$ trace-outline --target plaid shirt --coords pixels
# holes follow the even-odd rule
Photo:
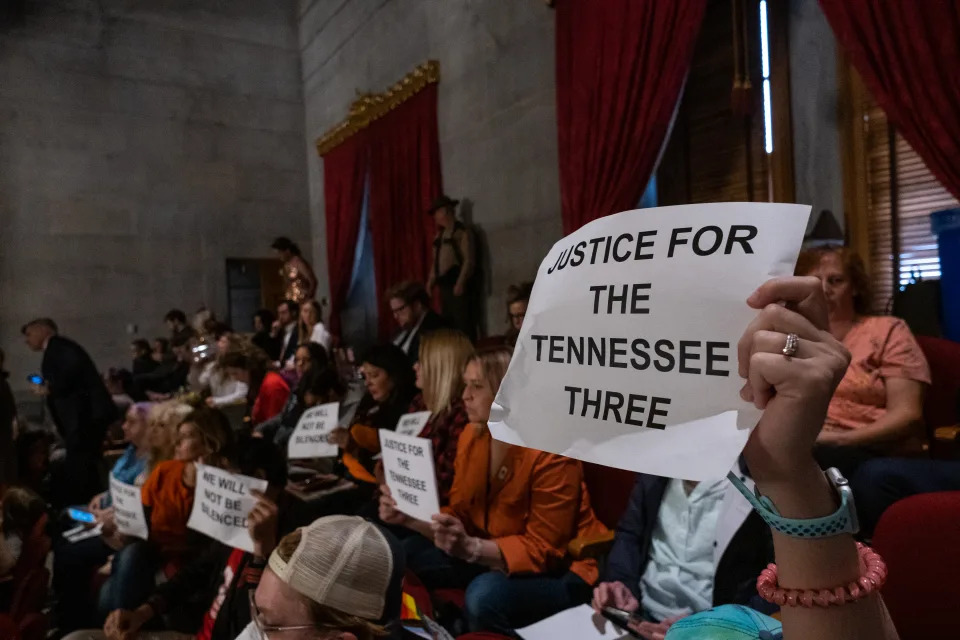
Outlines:
[[[454,476],[454,467],[460,435],[469,422],[462,400],[457,398],[446,411],[432,416],[418,436],[431,439],[434,456],[440,504],[441,508],[447,505]],[[410,411],[420,411],[424,410],[423,404],[417,396]]]

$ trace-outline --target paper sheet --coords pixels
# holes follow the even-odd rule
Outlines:
[[[596,220],[555,244],[541,264],[512,361],[492,408],[490,426],[495,439],[619,468],[697,481],[722,477],[732,467],[760,413],[739,398],[740,380],[737,370],[737,342],[756,311],[746,306],[746,297],[771,276],[792,275],[810,210],[805,204],[723,203],[630,211]]]
[[[395,432],[403,435],[418,436],[426,424],[429,420],[431,415],[431,411],[422,411],[405,414],[399,420]]]
[[[250,494],[250,490],[265,491],[268,485],[267,481],[228,472],[221,469],[197,463],[197,481],[193,508],[187,526],[191,529],[201,532],[227,545],[252,553],[255,549],[247,528],[247,517],[256,503],[256,499]]]
[[[386,482],[397,505],[398,510],[414,518],[429,522],[434,514],[439,513],[439,502],[432,447],[432,442],[428,439],[398,434],[390,430],[380,429],[380,437],[382,458]]]
[[[337,446],[327,441],[329,434],[338,426],[339,408],[339,402],[334,402],[310,408],[303,413],[289,440],[288,447],[288,459],[319,458],[336,456],[338,452]]]
[[[114,510],[114,518],[118,531],[123,534],[143,539],[148,539],[149,531],[142,502],[141,491],[139,487],[121,482],[110,473],[110,489],[112,502]]]
[[[534,624],[515,631],[525,640],[631,640],[632,636],[617,629],[602,616],[597,616],[589,605],[582,605],[561,612]]]

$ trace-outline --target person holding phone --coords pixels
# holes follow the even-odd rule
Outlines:
[[[27,323],[21,330],[27,345],[32,351],[44,353],[41,367],[42,383],[34,385],[34,392],[45,397],[52,419],[64,443],[66,456],[55,471],[52,484],[54,505],[61,508],[77,504],[86,504],[102,487],[98,471],[103,440],[109,426],[120,418],[118,410],[97,369],[87,352],[75,341],[60,336],[56,323],[48,318],[38,318]]]

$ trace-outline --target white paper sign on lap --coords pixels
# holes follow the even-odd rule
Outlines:
[[[147,540],[149,531],[142,502],[141,491],[139,487],[121,482],[111,474],[109,475],[111,499],[114,511],[114,519],[119,533]]]
[[[737,374],[737,341],[756,313],[744,300],[770,277],[792,275],[811,208],[803,204],[722,203],[637,210],[597,219],[554,245],[541,265],[510,366],[493,405],[489,428],[498,440],[610,466],[670,477],[700,480],[722,477],[733,465],[760,413],[738,397],[743,382]]]
[[[422,411],[405,414],[399,419],[395,433],[412,436],[418,436],[432,415],[430,411]]]
[[[267,481],[228,472],[214,467],[197,464],[197,472],[194,504],[187,526],[191,529],[201,532],[227,545],[252,553],[255,549],[247,528],[247,518],[256,503],[256,499],[251,495],[250,490],[264,492],[268,485]]]
[[[398,510],[411,517],[429,522],[434,514],[439,513],[439,502],[432,448],[432,442],[428,439],[399,434],[385,429],[380,429],[380,437],[382,458],[386,482],[397,505]]]
[[[527,627],[515,630],[517,634],[525,640],[627,640],[633,637],[626,632],[618,629],[601,616],[596,615],[589,605],[584,604],[561,612]]]
[[[338,447],[328,441],[328,435],[338,426],[339,410],[339,402],[334,402],[310,408],[303,413],[288,442],[288,459],[295,459],[331,457],[338,455]]]

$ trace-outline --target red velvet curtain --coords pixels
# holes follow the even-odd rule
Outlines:
[[[838,40],[873,95],[898,131],[922,158],[930,170],[953,195],[960,199],[960,0],[820,0],[820,4]]]
[[[369,209],[378,295],[381,337],[386,337],[391,330],[392,320],[383,299],[385,289],[408,278],[424,282],[427,276],[434,230],[432,219],[425,214],[433,199],[442,193],[442,185],[437,120],[437,84],[430,84],[384,117],[372,123],[367,131],[370,153],[370,192]]]
[[[367,168],[367,152],[364,134],[353,136],[327,153],[323,158],[327,253],[330,288],[330,332],[338,336],[340,332],[340,315],[349,292],[359,227]]]
[[[612,213],[635,208],[653,172],[683,88],[707,0],[558,0],[556,4],[556,71],[561,199],[564,233],[571,233],[587,222]]]

